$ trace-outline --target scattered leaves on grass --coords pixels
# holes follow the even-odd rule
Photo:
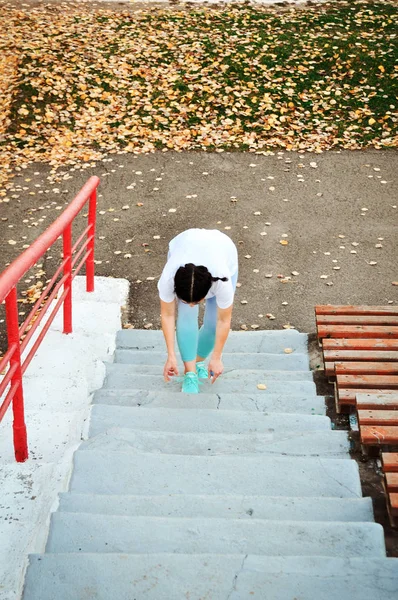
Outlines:
[[[93,12],[89,6],[29,6],[2,6],[0,77],[1,90],[0,121],[2,179],[6,180],[15,166],[42,160],[55,167],[61,164],[91,161],[113,152],[147,153],[156,150],[244,150],[267,153],[270,148],[319,152],[332,148],[360,149],[371,146],[378,149],[392,147],[397,143],[395,107],[397,94],[394,64],[396,26],[394,2],[367,2],[342,0],[278,12],[265,6],[188,7],[175,10],[148,7],[136,12],[112,12],[100,8]]]

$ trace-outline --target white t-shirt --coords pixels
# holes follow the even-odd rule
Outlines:
[[[176,297],[174,290],[174,278],[178,268],[188,263],[192,263],[198,266],[206,266],[213,277],[228,277],[228,282],[217,281],[213,282],[209,291],[205,298],[215,297],[218,308],[227,308],[232,305],[234,297],[234,290],[230,279],[238,270],[238,255],[236,247],[232,240],[225,234],[217,230],[211,230],[195,228],[184,231],[178,235],[169,242],[169,256],[158,283],[159,297],[165,302],[172,302]]]

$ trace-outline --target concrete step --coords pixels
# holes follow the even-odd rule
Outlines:
[[[247,600],[251,598],[263,600],[391,600],[397,597],[398,587],[398,558],[347,558],[316,556],[283,556],[154,554],[83,554],[79,552],[74,554],[31,555],[26,581],[23,600],[76,600],[90,597],[96,600],[109,600],[116,597],[120,600],[179,600],[185,598],[192,600]]]
[[[260,382],[264,379],[268,381],[282,381],[293,382],[300,381],[313,381],[313,376],[311,371],[307,371],[267,370],[266,368],[260,369],[238,369],[225,365],[222,376],[223,380],[238,379],[245,382],[254,380],[257,384],[257,378]],[[106,369],[107,377],[116,375],[119,378],[123,380],[127,377],[137,375],[150,375],[163,377],[163,362],[156,365],[141,365],[113,363],[106,363]],[[181,366],[180,376],[182,376],[184,371]]]
[[[308,354],[294,352],[290,354],[248,353],[237,352],[235,353],[223,353],[224,364],[229,368],[250,369],[284,370],[293,371],[309,371],[309,361]],[[141,350],[121,349],[115,351],[115,363],[125,364],[146,365],[163,365],[167,357],[166,351],[149,351]],[[179,354],[177,354],[179,363],[182,368],[182,360]]]
[[[259,432],[269,433],[276,432],[296,431],[296,432],[321,430],[330,432],[331,422],[329,417],[320,415],[286,414],[240,411],[209,411],[205,409],[170,409],[166,408],[150,409],[141,406],[139,410],[133,407],[94,404],[91,410],[89,436],[92,437],[114,427],[129,428],[141,431],[165,431],[183,433],[193,432],[198,433],[230,433],[237,434]]]
[[[308,335],[292,329],[293,330],[253,331],[249,332],[241,331],[231,331],[224,347],[224,352],[236,352],[243,353],[248,352],[253,353],[257,352],[283,354],[286,347],[292,348],[294,352],[306,353],[308,349]],[[117,335],[116,346],[120,349],[149,350],[164,351],[166,347],[163,334],[161,330],[120,330]]]
[[[126,451],[136,454],[148,453],[152,454],[201,455],[211,456],[218,455],[255,455],[259,454],[273,456],[320,456],[324,458],[349,458],[350,443],[346,431],[284,431],[280,432],[231,434],[200,432],[179,433],[164,431],[143,431],[124,428],[112,428],[80,444],[79,451],[105,450],[109,452]]]
[[[149,391],[132,389],[124,390],[101,389],[94,393],[93,404],[103,404],[136,407],[144,406],[148,408],[176,408],[195,409],[199,408],[216,410],[217,409],[236,411],[257,411],[270,413],[275,412],[282,413],[315,414],[324,415],[326,411],[325,400],[322,396],[299,394],[273,393],[259,394],[207,393],[201,393],[197,395],[168,392]]]
[[[299,457],[237,456],[189,456],[144,454],[137,456],[129,452],[79,451],[74,454],[74,468],[71,478],[69,491],[81,493],[116,494],[162,494],[210,494],[255,495],[276,496],[362,498],[358,466],[354,460],[346,459]]]
[[[270,393],[301,394],[316,395],[316,387],[314,381],[297,381],[282,377],[276,380],[269,376],[264,377],[263,374],[255,374],[246,374],[239,378],[228,378],[224,375],[219,377],[214,384],[207,380],[202,380],[203,384],[200,387],[200,393],[241,393],[266,394]],[[176,378],[172,378],[171,382],[165,382],[161,371],[158,375],[133,374],[129,374],[122,375],[115,370],[108,374],[103,385],[103,389],[142,389],[148,391],[168,392],[181,393],[182,383]],[[256,387],[259,383],[266,384],[266,390],[260,390]]]
[[[217,554],[229,553],[270,555],[333,556],[345,557],[356,556],[385,557],[384,530],[378,523],[300,521],[280,521],[256,519],[246,520],[239,519],[203,518],[138,517],[107,515],[87,513],[62,513],[54,512],[52,518],[45,552],[114,552],[133,553],[170,552],[194,554],[207,552]]]
[[[58,512],[92,512],[97,514],[135,516],[200,518],[263,519],[301,521],[323,521],[374,522],[372,498],[315,498],[310,502],[308,498],[253,496],[248,495],[238,496],[180,495],[137,496],[131,495],[104,495],[61,493]]]

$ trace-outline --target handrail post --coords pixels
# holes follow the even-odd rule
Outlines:
[[[63,333],[67,334],[72,332],[72,224],[70,223],[65,229],[63,235],[63,258],[66,259],[64,270],[64,274],[68,276],[64,285],[68,291],[63,304],[63,318],[64,320]]]
[[[17,462],[22,462],[26,461],[28,457],[27,434],[24,413],[24,403],[22,379],[21,360],[19,330],[17,292],[15,285],[10,291],[5,300],[6,306],[6,316],[8,347],[16,343],[16,348],[10,359],[10,369],[16,363],[17,367],[11,379],[11,385],[18,384],[12,401],[13,413],[13,429],[14,449],[15,457]]]
[[[96,223],[96,212],[97,196],[97,192],[96,187],[92,192],[90,196],[89,205],[89,213],[88,220],[90,228],[88,235],[93,237],[92,238],[88,245],[88,249],[90,252],[86,262],[86,292],[94,292],[94,273],[95,269],[94,264],[95,235]]]

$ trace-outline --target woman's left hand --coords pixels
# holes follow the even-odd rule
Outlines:
[[[213,358],[211,358],[209,362],[208,367],[209,378],[211,379],[211,383],[213,384],[219,376],[223,373],[224,367],[222,362],[221,359]]]

